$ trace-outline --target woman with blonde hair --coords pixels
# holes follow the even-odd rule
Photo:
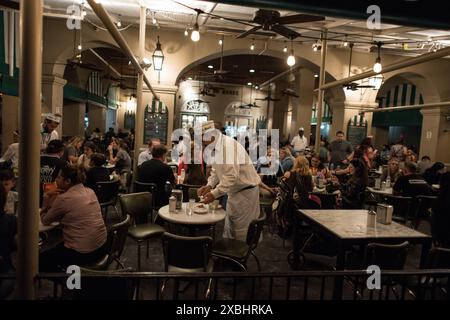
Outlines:
[[[302,190],[304,194],[302,196],[308,197],[309,193],[313,191],[314,187],[314,183],[309,165],[309,162],[306,157],[302,156],[297,156],[299,157],[295,158],[293,169],[285,174],[283,178],[286,182],[289,187],[293,192],[296,187],[297,190]]]
[[[76,165],[77,164],[80,153],[81,147],[82,147],[84,142],[84,138],[80,136],[74,136],[74,137],[70,139],[66,147],[66,158],[69,163],[72,164]]]

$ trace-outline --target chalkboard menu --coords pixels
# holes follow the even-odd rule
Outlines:
[[[168,118],[167,109],[163,102],[154,100],[151,105],[147,105],[144,116],[144,143],[147,143],[150,139],[155,138],[160,139],[162,144],[167,144]]]
[[[363,139],[367,137],[367,129],[368,125],[366,120],[361,116],[355,116],[354,118],[350,119],[348,124],[347,131],[347,139],[352,146],[354,147],[358,145],[362,142]]]

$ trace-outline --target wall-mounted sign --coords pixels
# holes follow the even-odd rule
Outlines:
[[[363,116],[359,115],[355,116],[349,120],[347,128],[347,139],[353,147],[354,147],[360,144],[365,137],[366,139],[367,135],[368,123]]]

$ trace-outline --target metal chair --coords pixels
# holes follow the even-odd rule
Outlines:
[[[149,192],[152,194],[152,205],[153,209],[151,215],[151,221],[154,222],[153,214],[155,213],[157,217],[157,211],[160,209],[155,207],[155,194],[157,187],[158,186],[154,183],[145,183],[137,181],[135,181],[134,184],[133,191],[134,193]]]
[[[149,256],[149,239],[158,239],[166,231],[161,226],[148,222],[148,216],[152,211],[152,195],[148,192],[141,193],[136,193],[119,196],[120,202],[123,213],[131,216],[132,224],[128,230],[128,236],[136,242],[138,246],[138,258],[137,256],[138,271],[141,271],[141,246],[143,242],[147,242],[147,259]]]
[[[337,194],[322,193],[318,192],[314,192],[309,194],[314,195],[321,199],[321,208],[324,209],[335,209],[336,207]]]
[[[130,215],[126,215],[126,218],[122,221],[109,227],[108,230],[108,235],[106,245],[105,256],[100,259],[96,262],[88,265],[82,266],[91,270],[107,270],[114,260],[122,269],[126,268],[120,260],[125,244],[126,239],[131,221]]]
[[[101,208],[105,222],[107,217],[108,212],[108,208],[112,206],[115,210],[117,215],[119,215],[116,204],[117,204],[117,200],[120,184],[120,180],[111,180],[113,181],[97,182],[95,192]]]
[[[235,262],[243,271],[247,271],[247,260],[251,254],[256,260],[258,271],[261,271],[260,263],[255,253],[263,228],[267,216],[264,213],[261,217],[251,222],[248,228],[247,237],[245,242],[243,241],[232,239],[221,239],[213,244],[212,255],[217,258]]]
[[[188,237],[171,234],[166,232],[162,236],[164,255],[164,267],[166,272],[188,273],[213,272],[214,263],[211,257],[212,238],[207,236],[195,237]],[[210,277],[204,298],[208,299],[210,297],[212,280]],[[166,281],[163,281],[160,292],[162,298],[166,285]],[[174,295],[178,295],[178,282],[176,282],[177,285],[174,291]],[[189,284],[182,290],[180,291],[185,291]]]
[[[430,217],[431,215],[430,210],[433,206],[433,203],[437,200],[437,196],[429,196],[419,195],[414,199],[414,203],[413,208],[415,208],[413,225],[414,229],[417,229],[419,225],[422,220],[430,221]]]
[[[407,225],[409,221],[413,220],[411,213],[412,198],[410,197],[397,196],[391,195],[387,195],[386,200],[387,204],[392,205],[394,210],[393,215],[393,220],[400,223]]]
[[[391,245],[378,243],[371,243],[366,246],[362,265],[362,269],[366,269],[370,266],[374,265],[378,267],[382,270],[403,270],[405,265],[409,243],[404,241],[403,243]],[[395,287],[398,282],[397,280],[389,277],[381,279],[381,286],[387,285],[392,291],[398,300],[399,297]],[[366,286],[366,282],[361,283],[360,279],[354,279],[350,276],[350,280],[356,287],[356,291],[361,297]]]

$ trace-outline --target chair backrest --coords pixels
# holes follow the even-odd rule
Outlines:
[[[379,266],[383,270],[402,270],[404,267],[406,261],[408,242],[403,242],[403,243],[394,245],[390,245],[377,243],[372,243],[368,244],[366,248],[364,262],[364,266],[367,267],[371,265],[375,265]]]
[[[415,198],[414,205],[415,211],[416,209],[415,216],[417,217],[426,216],[430,216],[429,211],[433,206],[434,202],[437,201],[437,196],[428,196],[420,195]]]
[[[153,208],[152,201],[152,194],[148,192],[143,192],[141,193],[137,193],[122,195],[119,196],[122,213],[124,215],[130,215],[132,220],[136,224],[143,224],[148,223],[148,215],[152,213]]]
[[[197,200],[195,201],[199,201],[199,197],[196,194],[197,189],[201,187],[202,186],[196,185],[180,184],[182,185],[178,185],[177,188],[182,190],[183,194],[183,202],[187,202],[192,198]],[[195,190],[195,192],[190,190],[193,189]]]
[[[386,199],[387,204],[392,205],[394,210],[393,214],[397,216],[407,217],[411,216],[411,206],[413,199],[410,197],[396,196],[392,195],[388,195],[387,194]]]
[[[320,198],[321,202],[321,208],[324,209],[335,209],[336,207],[336,203],[337,195],[335,194],[324,193],[316,192],[310,193]]]
[[[266,216],[263,212],[260,217],[257,219],[252,221],[249,226],[248,229],[247,233],[246,242],[250,249],[251,250],[255,250],[260,239],[261,233],[262,233],[264,224],[266,219]]]
[[[166,232],[162,235],[165,263],[165,271],[169,271],[169,267],[175,267],[177,271],[181,271],[185,270],[185,272],[202,270],[206,272],[211,255],[212,238],[207,236],[195,237],[188,237],[171,234]]]
[[[117,198],[120,184],[120,180],[113,180],[111,181],[97,182],[96,187],[97,185],[95,192],[97,196],[99,203],[105,203],[111,201],[112,201]]]
[[[96,271],[85,268],[81,268],[81,284],[82,290],[65,290],[65,293],[75,300],[132,300],[135,294],[136,288],[138,283],[136,279],[118,276],[114,277],[108,277],[103,275],[110,273],[112,271]],[[134,272],[134,270],[129,268],[129,269],[120,270],[118,273]],[[93,276],[88,276],[89,274]]]
[[[145,183],[137,181],[135,181],[134,184],[134,193],[146,192],[150,192],[153,196],[155,189],[156,191],[157,185],[154,183]]]
[[[128,229],[131,223],[131,217],[127,214],[125,219],[122,221],[113,225],[108,228],[108,234],[107,245],[106,249],[108,256],[108,265],[113,262],[114,259],[119,259],[124,249],[128,231]]]
[[[432,249],[431,249],[429,254],[427,268],[432,269],[450,269],[450,249],[448,248],[436,247]]]

